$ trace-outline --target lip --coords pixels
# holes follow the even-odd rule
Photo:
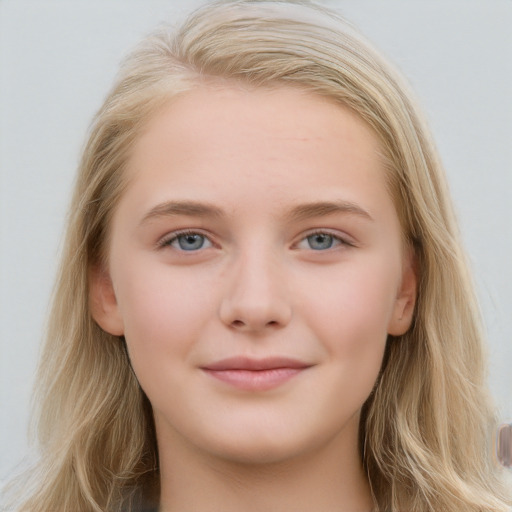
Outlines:
[[[255,359],[243,357],[234,357],[223,359],[200,368],[207,374],[212,377],[236,388],[247,391],[264,391],[276,388],[313,366],[299,360],[283,357],[273,357],[261,359]]]

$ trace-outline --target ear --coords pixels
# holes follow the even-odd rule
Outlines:
[[[405,334],[411,326],[416,302],[418,282],[418,277],[417,260],[413,247],[408,247],[405,251],[402,269],[402,277],[399,290],[398,291],[391,319],[388,328],[388,334],[396,336]]]
[[[104,269],[101,264],[92,268],[89,272],[89,306],[93,317],[96,322],[102,329],[108,333],[116,336],[120,336],[124,334],[124,324],[120,313],[111,278],[108,272]]]

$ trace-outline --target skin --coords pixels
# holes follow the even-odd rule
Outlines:
[[[134,147],[126,172],[130,183],[113,216],[108,268],[94,270],[90,300],[96,321],[109,333],[125,336],[133,368],[153,407],[161,469],[161,511],[327,511],[368,512],[373,506],[357,448],[360,411],[377,378],[388,334],[401,335],[410,327],[416,292],[416,279],[411,251],[403,244],[399,219],[386,185],[377,136],[353,112],[326,99],[291,88],[249,89],[227,84],[198,88],[171,101],[151,119]],[[249,377],[249,388],[220,380],[208,366],[236,355],[255,360],[276,356],[292,358],[303,366],[289,377],[263,390],[256,378]]]

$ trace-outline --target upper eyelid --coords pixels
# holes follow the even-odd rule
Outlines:
[[[349,236],[339,232],[338,230],[329,228],[314,228],[306,230],[303,234],[299,235],[303,238],[316,234],[327,234],[340,238],[347,237]]]
[[[300,235],[297,240],[293,245],[295,245],[307,238],[316,234],[325,234],[333,237],[337,239],[343,243],[349,245],[354,245],[355,243],[352,237],[345,233],[341,233],[335,229],[323,228],[318,228],[316,229],[312,229],[305,232]]]

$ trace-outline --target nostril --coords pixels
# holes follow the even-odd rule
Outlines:
[[[252,323],[247,323],[241,320],[238,319],[231,322],[231,326],[238,329],[246,327]],[[279,325],[279,321],[272,320],[261,324],[261,327],[275,327]]]

